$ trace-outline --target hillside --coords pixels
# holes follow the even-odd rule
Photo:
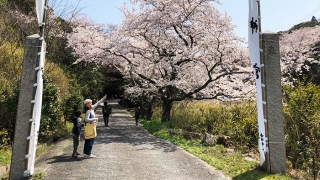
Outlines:
[[[286,31],[280,32],[280,42],[281,62],[281,66],[283,78],[283,83],[287,84],[294,83],[295,80],[298,80],[306,82],[311,82],[318,85],[320,84],[320,68],[319,64],[320,54],[320,22],[312,21],[308,21],[296,25]]]

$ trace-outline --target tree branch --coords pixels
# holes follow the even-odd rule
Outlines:
[[[175,25],[173,25],[173,27],[176,33],[178,34],[179,38],[183,40],[186,46],[189,46],[188,41],[184,38],[183,37],[177,29]]]

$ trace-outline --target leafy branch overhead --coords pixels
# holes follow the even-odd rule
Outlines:
[[[164,97],[169,95],[165,93],[166,87],[173,86],[178,92],[182,92],[188,96],[198,96],[209,97],[219,93],[237,96],[244,96],[253,89],[245,83],[249,82],[243,80],[251,77],[251,68],[246,49],[240,46],[243,40],[234,35],[230,17],[222,15],[214,7],[211,2],[206,0],[188,1],[172,1],[130,1],[141,5],[139,10],[130,9],[125,6],[121,8],[124,14],[124,21],[111,31],[107,30],[103,31],[100,26],[85,19],[78,19],[75,23],[75,32],[69,36],[70,46],[75,47],[76,53],[80,55],[79,61],[91,61],[115,64],[119,65],[123,74],[128,78],[139,79],[140,85],[143,83],[143,89],[153,89]],[[171,100],[181,100],[180,99],[171,94]],[[140,87],[133,84],[132,88],[140,89]]]

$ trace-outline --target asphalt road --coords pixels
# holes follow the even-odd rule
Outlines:
[[[71,158],[73,145],[71,135],[68,139],[60,141],[51,149],[36,160],[35,169],[35,174],[44,173],[44,179],[51,180],[80,180],[84,179],[99,180],[194,180],[216,180],[231,179],[201,160],[187,152],[165,140],[159,139],[151,135],[141,126],[136,127],[134,120],[127,111],[119,106],[116,100],[110,100],[108,104],[112,106],[113,110],[113,114],[110,118],[109,127],[105,127],[101,113],[101,108],[98,108],[96,112],[99,117],[99,121],[97,129],[98,136],[97,136],[92,152],[97,158],[86,159],[82,156],[84,140],[81,139],[79,152],[81,152],[79,158]]]

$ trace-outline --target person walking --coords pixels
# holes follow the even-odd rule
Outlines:
[[[106,100],[104,103],[104,106],[102,107],[104,122],[106,127],[108,127],[109,118],[110,114],[111,116],[112,110],[111,106],[109,106]]]
[[[140,113],[141,111],[139,106],[137,105],[136,104],[135,111],[135,118],[136,126],[138,126],[138,122],[140,117]]]
[[[80,136],[82,128],[83,125],[80,117],[81,116],[81,112],[80,110],[76,110],[74,114],[75,116],[73,120],[73,127],[72,131],[73,135],[73,152],[72,157],[76,158],[81,154],[77,151],[78,149],[80,140]]]
[[[94,124],[96,125],[98,118],[95,117],[95,114],[94,109],[98,107],[100,103],[101,103],[105,100],[107,96],[106,95],[96,103],[93,105],[92,106],[92,101],[91,99],[87,99],[84,101],[86,113],[85,116],[85,123],[90,123],[95,122]],[[96,138],[91,138],[89,139],[85,139],[84,150],[84,157],[87,158],[92,158],[97,157],[91,153],[94,143],[94,139]]]

